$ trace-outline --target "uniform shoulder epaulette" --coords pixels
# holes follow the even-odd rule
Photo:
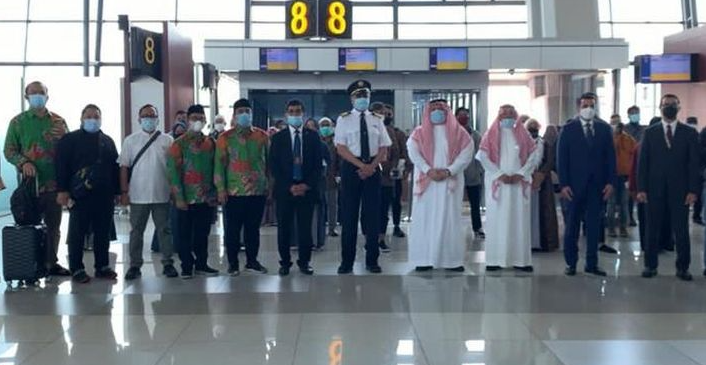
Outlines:
[[[342,117],[345,117],[351,114],[351,112],[349,111],[347,111],[342,113],[338,116]]]
[[[371,114],[379,118],[384,119],[385,117],[385,116],[376,112],[371,112]]]

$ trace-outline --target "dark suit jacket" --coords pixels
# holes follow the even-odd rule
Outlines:
[[[574,195],[583,196],[590,183],[601,191],[607,184],[615,185],[616,175],[616,158],[613,140],[612,128],[605,122],[595,117],[593,123],[594,134],[592,147],[590,146],[586,138],[581,120],[577,117],[571,120],[562,128],[557,146],[557,169],[561,188],[568,186],[572,189]]]
[[[640,149],[637,183],[639,192],[646,192],[649,199],[668,198],[683,202],[688,193],[693,193],[698,195],[701,191],[699,176],[700,161],[698,139],[698,134],[695,129],[680,123],[675,126],[672,147],[668,149],[662,122],[650,127],[645,131]]]
[[[292,197],[289,190],[294,183],[293,178],[293,147],[289,126],[271,137],[271,141],[269,157],[269,164],[271,175],[274,179],[274,195],[276,199],[282,199]],[[317,133],[302,127],[302,169],[303,183],[311,188],[307,191],[306,198],[314,199],[319,196],[317,192],[322,174],[322,149],[320,137]]]

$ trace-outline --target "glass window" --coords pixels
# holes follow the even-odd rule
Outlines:
[[[658,22],[682,22],[682,13],[681,0],[611,0],[613,21],[618,22],[643,22],[647,21]]]
[[[629,55],[631,59],[636,55],[645,54],[658,54],[663,52],[663,37],[680,32],[684,29],[681,24],[614,24],[614,38],[624,38],[629,44]]]
[[[123,14],[127,14],[130,20],[174,20],[176,15],[175,10],[175,0],[121,0],[117,1],[113,0],[104,0],[104,20],[117,20],[118,15]],[[91,16],[95,20],[97,8],[92,1]]]
[[[244,23],[179,23],[177,26],[178,30],[184,35],[189,37],[193,40],[220,39],[244,39]]]
[[[377,24],[373,25],[359,24],[353,24],[353,28],[352,31],[353,35],[353,39],[358,40],[366,40],[393,39],[393,24]]]
[[[80,23],[65,24],[59,23],[30,23],[28,26],[28,37],[27,60],[31,62],[59,62],[82,61],[83,55],[83,29]]]
[[[399,24],[399,39],[465,39],[465,24],[417,24],[411,25]]]
[[[414,22],[439,22],[443,23],[460,22],[464,22],[463,6],[401,6],[399,9],[399,23]]]
[[[25,20],[27,13],[27,0],[7,0],[3,1],[0,1],[0,20]]]
[[[388,23],[393,21],[393,7],[367,6],[357,6],[353,8],[353,23]]]
[[[468,6],[466,11],[468,22],[526,22],[527,20],[528,14],[526,5],[505,5],[501,6]]]
[[[119,30],[117,24],[113,23],[103,23],[102,35],[101,58],[102,62],[122,62],[124,58],[123,32]],[[95,24],[91,24],[90,30],[91,32],[91,43],[90,56],[93,60],[95,53],[95,44],[96,40],[95,35],[96,28]]]
[[[598,0],[599,20],[601,22],[609,22],[612,20],[611,17],[611,7],[610,9],[611,0]]]
[[[2,39],[2,52],[0,52],[0,61],[9,62],[16,62],[23,61],[24,55],[24,44],[26,28],[26,23],[0,23],[0,39]]]
[[[4,146],[7,130],[8,122],[15,116],[21,112],[23,106],[22,101],[22,93],[18,91],[22,89],[21,79],[22,67],[15,67],[1,66],[0,71],[0,100],[3,100],[3,106],[0,110],[0,145]],[[0,211],[7,212],[10,208],[10,197],[12,193],[17,186],[16,171],[14,166],[5,159],[4,154],[0,154],[0,173],[4,178],[7,189],[0,191]]]
[[[603,23],[601,24],[600,25],[600,34],[601,38],[614,38],[613,33],[613,28],[612,24],[607,23]]]
[[[178,20],[209,20],[244,21],[244,8],[245,10],[244,0],[210,0],[206,1],[200,0],[179,0],[178,7]]]
[[[506,24],[499,23],[495,24],[469,24],[467,27],[467,31],[468,39],[523,39],[529,37],[529,32],[527,24]]]
[[[269,22],[275,21],[278,22],[285,22],[286,11],[284,6],[252,6],[251,11],[252,21]]]
[[[77,1],[69,2],[70,6],[67,6],[67,2],[52,0],[32,0],[30,3],[30,19],[41,20],[75,20],[79,21],[83,19],[83,2]]]
[[[285,39],[285,27],[284,23],[275,24],[271,24],[253,23],[251,30],[251,39],[277,40],[281,40]]]
[[[706,0],[696,0],[696,7],[697,19],[701,24],[706,23]]]

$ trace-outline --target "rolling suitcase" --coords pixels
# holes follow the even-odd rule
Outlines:
[[[3,279],[10,284],[15,280],[22,280],[34,282],[45,276],[46,270],[44,265],[47,240],[46,227],[41,225],[35,226],[7,226],[2,229]]]

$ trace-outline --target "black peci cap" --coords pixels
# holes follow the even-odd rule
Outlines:
[[[233,110],[243,107],[252,108],[251,105],[247,99],[243,98],[241,98],[235,102],[233,106]]]
[[[348,94],[351,95],[356,92],[362,90],[372,91],[371,90],[371,86],[370,82],[361,79],[354,82],[349,85],[347,89]]]
[[[199,104],[195,104],[190,106],[187,111],[187,116],[191,115],[196,113],[205,114],[205,111],[203,106]]]

